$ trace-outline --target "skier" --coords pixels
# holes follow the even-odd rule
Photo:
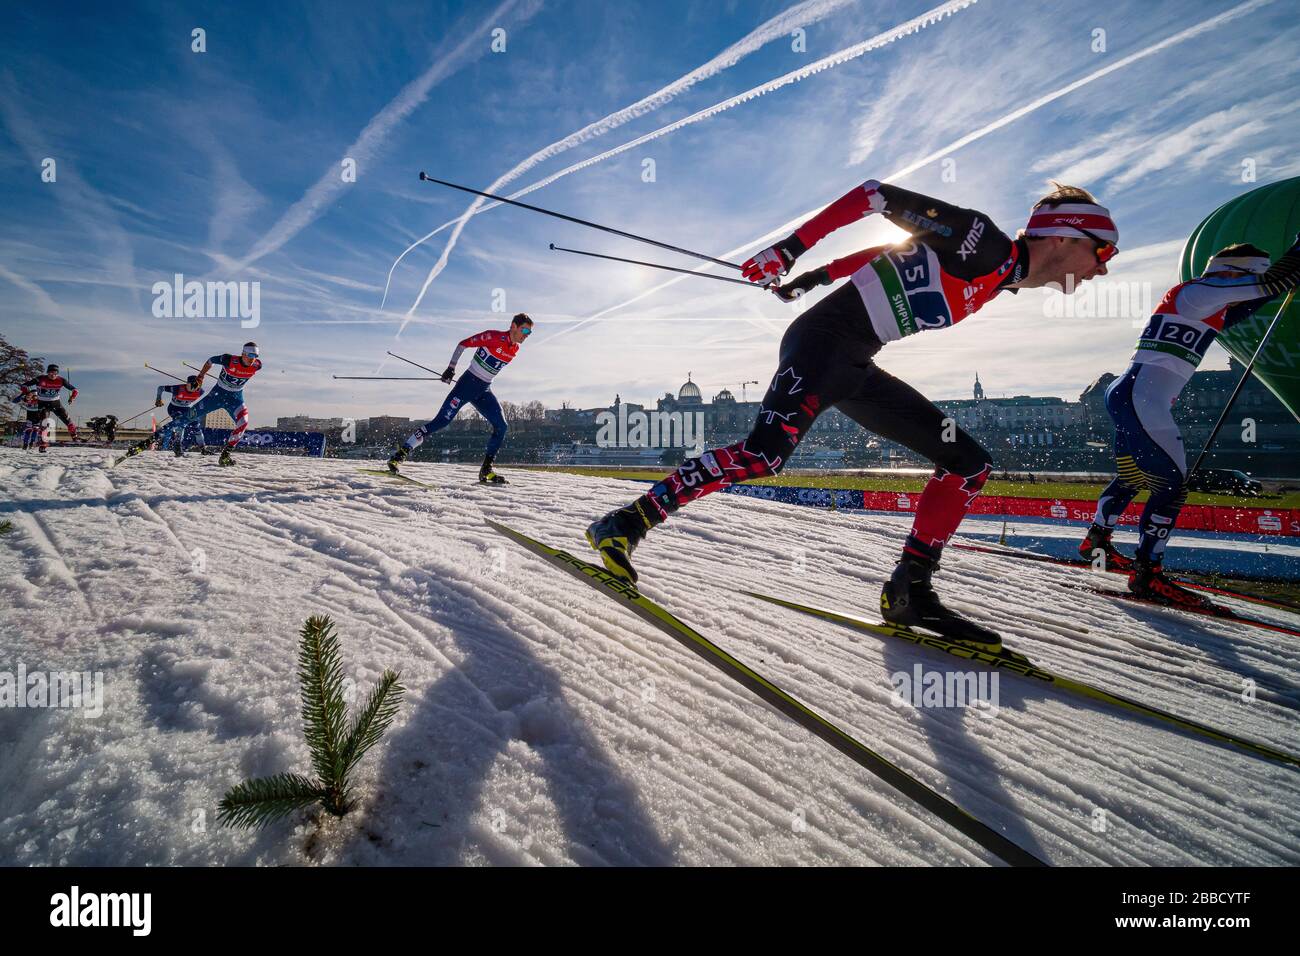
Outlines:
[[[1167,579],[1162,572],[1163,553],[1186,498],[1188,473],[1181,434],[1172,416],[1172,406],[1219,333],[1246,319],[1269,300],[1300,283],[1300,237],[1274,264],[1262,248],[1246,243],[1227,246],[1212,257],[1200,277],[1176,285],[1167,291],[1142,333],[1127,371],[1107,388],[1105,403],[1116,429],[1114,444],[1118,474],[1100,495],[1094,520],[1078,550],[1090,561],[1098,549],[1111,568],[1130,571],[1129,588],[1135,595],[1177,605],[1205,605],[1203,598]],[[1145,489],[1151,493],[1140,518],[1138,546],[1134,560],[1120,553],[1110,541],[1116,523],[1138,492]]]
[[[22,434],[22,450],[28,451],[33,444],[38,444],[41,452],[46,452],[45,431],[45,422],[48,413],[41,405],[38,395],[35,391],[22,390],[17,396],[12,397],[13,402],[22,406],[26,412],[26,420]]]
[[[184,456],[184,438],[192,424],[197,431],[199,445],[203,442],[202,423],[195,418],[194,409],[203,396],[198,375],[190,375],[185,382],[169,385],[159,385],[156,394],[155,407],[162,407],[164,394],[172,395],[167,410],[169,420],[154,434],[132,445],[125,454],[124,459],[135,456],[156,442],[162,443],[170,434],[175,457]]]
[[[219,409],[227,411],[235,423],[218,460],[220,466],[230,466],[235,464],[231,451],[238,443],[248,425],[248,412],[244,399],[243,390],[248,380],[262,368],[258,346],[253,342],[246,342],[239,355],[225,354],[210,357],[198,374],[197,388],[202,388],[204,377],[213,366],[220,366],[221,370],[215,385],[192,409],[192,414],[199,427],[199,443],[203,454],[207,453],[201,424],[208,414]]]
[[[59,365],[52,363],[47,366],[45,374],[31,379],[19,386],[24,392],[34,389],[38,399],[40,409],[46,413],[52,413],[62,421],[67,428],[72,441],[77,441],[77,427],[70,418],[60,399],[62,390],[66,388],[70,393],[68,400],[70,406],[75,400],[79,391],[59,374]],[[40,451],[44,452],[47,446],[43,431]]]
[[[185,382],[171,385],[160,385],[157,390],[155,405],[161,408],[164,394],[170,394],[167,410],[169,420],[160,431],[157,437],[161,442],[170,434],[175,457],[184,457],[185,437],[192,425],[197,433],[198,445],[204,445],[202,422],[195,417],[195,407],[203,396],[199,375],[189,375]]]
[[[918,332],[949,327],[980,309],[1001,292],[1054,285],[1059,292],[1071,275],[1077,284],[1107,272],[1106,263],[1117,253],[1117,229],[1108,211],[1083,189],[1058,184],[1033,206],[1026,227],[1012,240],[983,213],[956,207],[890,184],[869,180],[830,205],[789,236],[743,263],[743,275],[789,301],[815,287],[852,278],[791,323],[782,340],[777,368],[749,437],[688,460],[635,501],[598,519],[587,529],[587,539],[611,572],[635,582],[631,553],[647,532],[685,504],[730,485],[779,473],[817,417],[833,405],[867,429],[907,447],[935,463],[897,567],[881,593],[881,614],[890,623],[924,627],[981,649],[1000,651],[999,635],[944,608],[930,583],[944,547],[993,467],[989,453],[916,390],[874,365],[873,358],[884,344]],[[901,243],[865,249],[779,284],[797,258],[830,232],[875,212],[913,235]]]
[[[496,455],[504,440],[508,427],[497,399],[490,389],[493,379],[516,355],[520,346],[533,330],[533,321],[525,312],[514,315],[509,330],[486,330],[459,342],[440,381],[451,383],[455,378],[457,362],[466,348],[477,348],[465,374],[461,376],[434,418],[407,438],[394,452],[388,462],[388,469],[397,474],[399,464],[429,436],[450,424],[462,407],[468,404],[478,410],[492,427],[479,475],[480,483],[505,484],[507,479],[495,473],[492,466]]]

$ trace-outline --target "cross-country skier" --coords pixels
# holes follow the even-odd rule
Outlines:
[[[504,484],[507,480],[493,471],[493,462],[504,440],[508,427],[499,403],[491,389],[492,380],[516,355],[520,346],[533,330],[533,321],[525,312],[514,315],[509,330],[489,330],[478,333],[459,342],[440,380],[448,384],[455,378],[457,362],[466,348],[476,348],[466,374],[461,376],[434,418],[407,438],[394,452],[388,462],[389,469],[396,473],[401,462],[429,436],[447,426],[465,405],[472,405],[493,426],[479,474],[480,483]]]
[[[203,395],[199,375],[189,375],[185,382],[169,385],[160,385],[157,390],[155,405],[159,407],[163,404],[163,394],[170,395],[167,410],[169,420],[160,431],[158,437],[161,442],[170,434],[175,457],[184,456],[185,437],[192,429],[197,432],[197,445],[204,445],[202,421],[195,416],[195,407]]]
[[[155,407],[162,407],[164,394],[172,395],[166,410],[169,418],[154,434],[132,445],[123,458],[133,457],[157,442],[162,443],[170,434],[175,457],[184,456],[185,438],[192,425],[197,434],[198,444],[203,444],[203,433],[201,421],[195,418],[195,407],[203,395],[198,375],[189,375],[185,382],[169,385],[160,385],[156,391]]]
[[[1117,476],[1100,495],[1094,521],[1078,550],[1090,560],[1098,549],[1111,568],[1130,571],[1129,588],[1134,594],[1172,604],[1201,605],[1204,599],[1168,580],[1162,572],[1162,555],[1186,498],[1188,473],[1181,434],[1172,416],[1172,406],[1219,333],[1245,320],[1270,299],[1300,284],[1300,238],[1273,264],[1264,250],[1246,243],[1225,247],[1211,258],[1200,277],[1174,286],[1166,293],[1145,328],[1126,372],[1107,388],[1105,404],[1114,423]],[[1140,519],[1138,549],[1133,560],[1117,551],[1110,541],[1116,522],[1139,491],[1146,489],[1150,494]]]
[[[743,274],[789,300],[814,287],[852,278],[791,323],[781,342],[778,365],[751,433],[744,441],[691,458],[635,501],[600,518],[587,529],[587,538],[611,572],[636,581],[630,554],[646,533],[687,503],[736,483],[779,473],[817,417],[833,405],[868,430],[907,447],[935,463],[897,567],[881,593],[881,613],[888,622],[923,627],[983,649],[1000,650],[999,635],[944,608],[930,583],[944,547],[987,479],[992,466],[989,453],[916,390],[873,364],[874,355],[887,343],[923,331],[950,327],[983,307],[1001,292],[1054,285],[1059,291],[1071,275],[1076,284],[1107,273],[1106,263],[1116,254],[1117,231],[1110,214],[1084,189],[1058,185],[1033,206],[1026,227],[1012,240],[987,215],[870,179],[827,207],[786,238],[743,263]],[[797,258],[830,232],[876,212],[913,235],[902,243],[865,249],[779,284]]]
[[[26,412],[26,418],[22,435],[22,449],[27,452],[33,444],[37,444],[41,453],[46,451],[44,424],[48,414],[46,410],[42,408],[38,394],[34,391],[24,390],[16,396],[11,397],[13,402],[22,406]]]
[[[79,391],[59,374],[59,365],[52,363],[47,366],[45,374],[31,379],[19,386],[24,392],[34,389],[43,412],[55,414],[67,427],[71,441],[77,441],[77,427],[70,418],[60,399],[62,390],[66,388],[70,393],[68,400],[70,406],[75,400]],[[43,453],[47,447],[43,431],[40,449]]]
[[[221,453],[218,464],[224,466],[235,465],[231,451],[238,443],[248,425],[248,412],[244,398],[243,390],[249,379],[262,368],[258,346],[253,342],[246,342],[239,355],[225,354],[210,357],[198,374],[198,388],[202,388],[204,378],[213,365],[222,368],[214,387],[193,407],[192,412],[200,427],[199,442],[203,445],[202,423],[208,414],[219,409],[225,410],[234,421],[235,425]]]

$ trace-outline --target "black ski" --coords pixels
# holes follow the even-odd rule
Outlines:
[[[1012,865],[1043,866],[1047,864],[869,748],[695,631],[639,592],[635,586],[598,565],[583,561],[565,551],[554,548],[488,519],[488,526],[617,602],[692,651],[788,717],[948,823],[977,844]]]
[[[885,623],[876,624],[856,616],[797,603],[746,590],[749,596],[804,614],[877,636],[897,638],[922,647],[937,649],[966,660],[973,660],[994,668],[1040,682],[1067,692],[1112,705],[1143,716],[1155,719],[1214,741],[1229,744],[1256,755],[1300,767],[1300,757],[1179,716],[1152,706],[1052,672],[1032,663],[1027,657],[1004,649],[1000,655],[977,650],[942,637]]]

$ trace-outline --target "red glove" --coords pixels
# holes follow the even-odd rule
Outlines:
[[[807,249],[797,236],[792,235],[755,255],[742,264],[742,274],[745,279],[758,284],[769,285],[780,277],[786,275],[796,258]]]

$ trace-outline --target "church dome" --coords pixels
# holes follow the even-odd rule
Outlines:
[[[691,381],[688,372],[688,382],[682,385],[679,390],[678,397],[679,402],[702,403],[702,394],[698,386]]]
[[[734,396],[728,389],[724,388],[714,397],[714,403],[725,402],[735,402]]]

